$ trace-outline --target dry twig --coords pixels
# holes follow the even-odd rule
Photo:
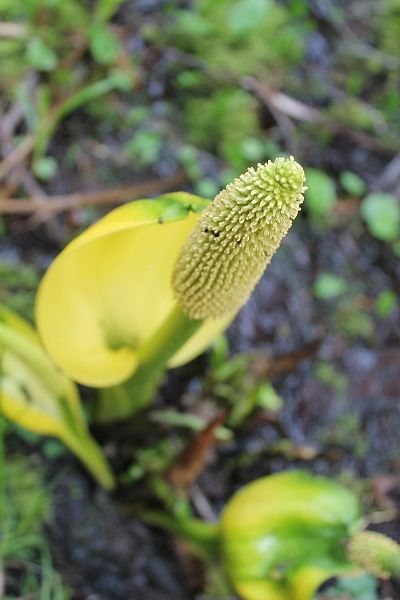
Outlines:
[[[4,597],[5,587],[5,577],[4,566],[2,561],[0,561],[0,598],[2,598]]]
[[[267,84],[252,77],[246,77],[242,79],[242,86],[251,91],[261,100],[266,104],[274,115],[279,112],[290,118],[300,121],[318,124],[335,134],[350,138],[355,142],[362,146],[373,150],[388,151],[392,151],[396,148],[391,141],[385,142],[370,135],[356,130],[346,125],[337,122],[325,115],[319,110],[309,106],[283,93],[272,89]]]
[[[33,135],[28,134],[20,144],[0,163],[0,180],[7,176],[9,172],[19,164],[29,155],[33,148]]]
[[[187,178],[184,172],[180,171],[171,177],[163,179],[150,181],[145,183],[116,187],[105,190],[101,190],[94,192],[78,192],[66,195],[48,196],[45,203],[42,197],[4,199],[0,198],[0,213],[5,214],[11,214],[30,215],[34,213],[40,213],[53,216],[58,213],[90,206],[98,206],[112,204],[118,204],[133,199],[174,188],[185,183]]]
[[[0,37],[5,38],[21,38],[25,36],[27,32],[27,28],[24,24],[15,22],[0,22]]]

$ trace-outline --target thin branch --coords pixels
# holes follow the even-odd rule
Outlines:
[[[29,155],[33,148],[33,136],[29,134],[24,139],[0,164],[0,180],[4,178],[11,170],[25,159]]]
[[[271,88],[267,84],[252,77],[246,77],[242,79],[242,86],[255,93],[265,104],[286,115],[297,120],[315,123],[319,123],[323,120],[323,116],[320,111],[306,105],[305,104]]]
[[[400,178],[400,153],[398,153],[387,165],[378,179],[374,182],[373,189],[379,190],[383,190],[392,191],[396,189],[398,182]]]
[[[24,37],[27,33],[27,27],[23,24],[19,23],[7,22],[0,22],[0,37],[7,38],[20,38]]]
[[[385,142],[370,135],[360,131],[353,129],[347,125],[334,121],[319,110],[309,106],[281,92],[276,91],[263,82],[261,82],[252,77],[244,77],[241,82],[244,87],[252,92],[269,107],[281,112],[291,118],[300,121],[318,124],[335,134],[342,135],[352,139],[357,143],[369,149],[385,151],[393,151],[397,148],[394,142]]]
[[[5,214],[12,214],[29,215],[36,212],[41,212],[48,215],[54,215],[58,213],[89,206],[97,206],[122,203],[129,200],[150,195],[157,192],[173,189],[187,182],[187,176],[182,170],[171,177],[163,179],[150,181],[145,183],[118,187],[92,192],[79,192],[66,195],[48,196],[45,201],[42,197],[4,199],[0,198],[0,213]]]
[[[0,559],[0,598],[2,598],[4,597],[5,587],[5,574],[3,562]]]

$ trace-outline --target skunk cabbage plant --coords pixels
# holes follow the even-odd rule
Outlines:
[[[38,292],[36,313],[38,328],[47,349],[59,366],[71,377],[81,383],[95,387],[105,387],[125,381],[138,368],[139,352],[144,343],[162,324],[175,304],[171,283],[171,273],[181,247],[208,201],[186,193],[174,193],[151,200],[135,201],[114,210],[69,244],[53,263],[42,281]],[[203,351],[217,333],[226,326],[227,317],[205,323],[197,332],[169,361],[170,366],[179,366]]]
[[[0,306],[0,409],[7,418],[28,430],[42,434],[58,437],[74,452],[104,487],[113,488],[113,478],[107,464],[95,442],[89,434],[81,407],[78,390],[74,383],[61,373],[45,352],[36,333],[30,325],[10,310]]]
[[[206,557],[207,563],[222,561],[225,572],[238,596],[244,600],[312,600],[319,587],[328,579],[338,576],[350,577],[367,571],[381,578],[400,577],[400,544],[376,532],[360,530],[366,518],[361,516],[359,504],[353,493],[331,480],[301,471],[288,471],[258,479],[245,486],[230,498],[217,523],[204,522],[190,516],[186,513],[175,514],[173,519],[156,512],[146,512],[147,522],[163,526],[191,542],[199,556]]]
[[[349,570],[353,565],[346,557],[345,542],[358,525],[360,515],[358,503],[352,493],[330,480],[299,471],[291,471],[261,478],[246,486],[236,493],[227,505],[221,517],[220,530],[223,555],[227,573],[237,593],[245,600],[311,600],[317,589],[326,579]]]
[[[102,388],[112,386],[114,400],[119,392],[127,390],[132,402],[143,406],[151,400],[166,368],[183,364],[201,353],[218,333],[225,328],[248,297],[298,213],[305,189],[303,168],[291,157],[251,168],[218,194],[213,202],[185,193],[169,194],[154,200],[135,201],[113,211],[69,244],[49,268],[39,288],[36,307],[37,325],[45,346],[54,360],[65,373],[80,383]],[[123,382],[123,388],[114,387]]]

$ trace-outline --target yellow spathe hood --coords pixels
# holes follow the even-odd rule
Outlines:
[[[123,382],[135,371],[138,363],[137,349],[161,324],[175,304],[171,283],[172,271],[179,252],[196,222],[198,215],[210,201],[185,193],[175,193],[162,196],[157,199],[136,201],[115,209],[69,244],[54,261],[45,275],[38,290],[36,305],[36,318],[38,329],[46,349],[60,368],[74,380],[95,387],[107,387]],[[202,352],[231,319],[231,315],[227,318],[206,321],[195,334],[170,361],[170,366],[174,367],[187,362]]]

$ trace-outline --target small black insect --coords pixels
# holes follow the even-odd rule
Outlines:
[[[207,226],[204,230],[204,233],[210,233],[216,238],[218,238],[220,236],[220,232],[218,230],[212,229],[210,230]]]

